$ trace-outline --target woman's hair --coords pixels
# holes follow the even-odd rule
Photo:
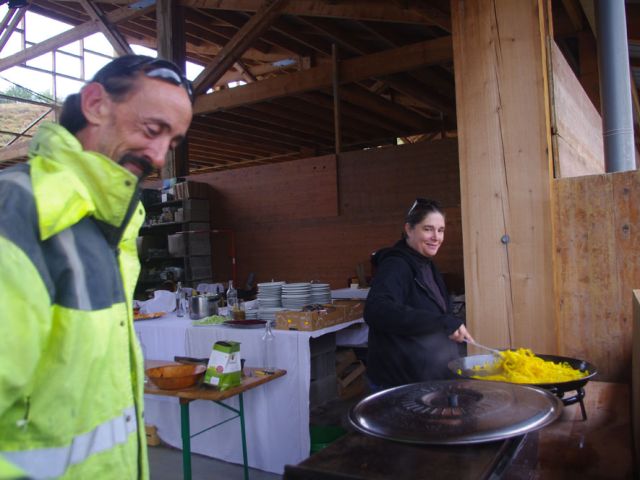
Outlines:
[[[438,213],[445,217],[445,214],[440,204],[434,200],[422,198],[417,198],[408,212],[406,217],[406,221],[412,228],[423,221],[425,217],[431,213]]]

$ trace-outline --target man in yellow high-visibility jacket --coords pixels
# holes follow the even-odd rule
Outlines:
[[[143,417],[143,361],[133,328],[132,297],[139,270],[135,239],[145,216],[138,194],[140,179],[164,164],[166,152],[184,138],[192,117],[191,85],[171,62],[131,54],[115,59],[100,70],[91,82],[65,101],[59,124],[43,124],[31,143],[28,163],[0,171],[0,478],[148,479],[148,467]]]

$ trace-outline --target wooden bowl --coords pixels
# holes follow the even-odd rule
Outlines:
[[[168,365],[147,369],[146,373],[151,382],[161,389],[170,390],[174,390],[186,388],[196,385],[204,375],[207,367],[201,364],[197,364],[189,365],[185,364],[183,365]]]

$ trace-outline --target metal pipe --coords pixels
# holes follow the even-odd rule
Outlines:
[[[605,166],[606,172],[636,170],[634,145],[630,78],[627,31],[624,0],[596,0],[595,4],[596,10],[599,74],[600,80]]]

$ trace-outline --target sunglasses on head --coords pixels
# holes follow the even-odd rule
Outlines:
[[[191,100],[193,98],[193,94],[191,82],[185,77],[177,66],[171,62],[160,59],[155,59],[146,66],[141,69],[144,73],[146,77],[161,79],[182,87],[186,90]]]
[[[409,210],[406,216],[410,216],[418,206],[426,206],[433,205],[433,201],[423,198],[416,198],[416,199],[413,204]]]
[[[132,55],[116,59],[113,63],[97,73],[93,80],[99,83],[103,83],[111,77],[124,76],[132,75],[140,71],[148,78],[154,78],[163,80],[178,86],[182,86],[188,94],[190,99],[193,100],[193,92],[191,82],[184,75],[177,65],[170,61],[144,56]]]

